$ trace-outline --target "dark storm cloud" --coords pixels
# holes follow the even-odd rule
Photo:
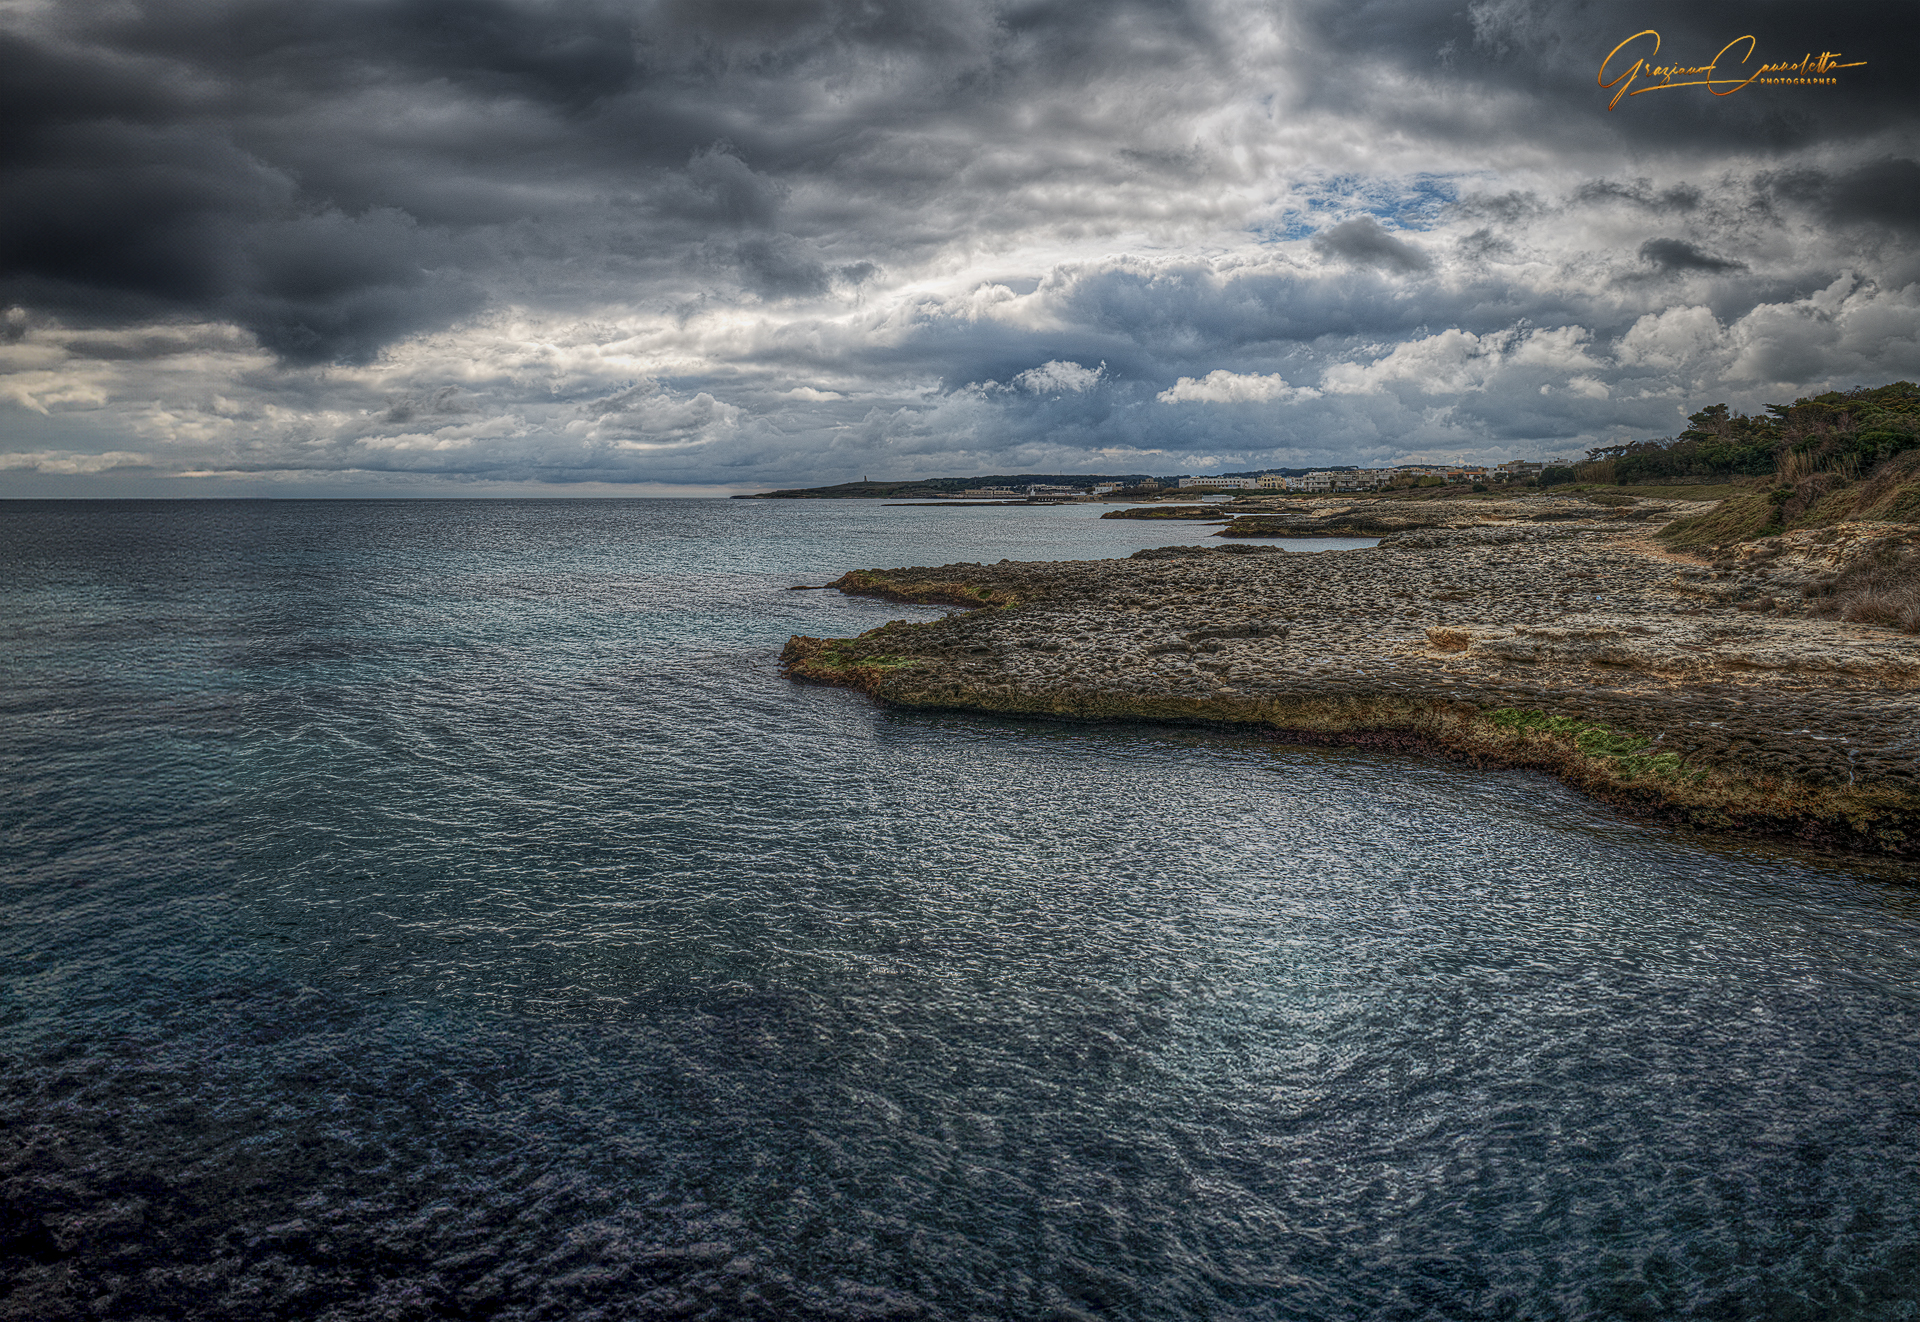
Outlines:
[[[734,154],[730,144],[718,143],[694,153],[683,174],[669,178],[651,200],[658,211],[699,221],[730,226],[765,226],[774,220],[790,189],[749,167]]]
[[[1829,213],[1837,221],[1867,221],[1908,229],[1920,228],[1920,164],[1910,159],[1888,159],[1866,165],[1834,180],[1827,201]]]
[[[876,153],[874,135],[920,119],[962,133],[968,116],[993,116],[997,67],[1044,60],[1055,77],[1097,77],[1108,38],[1160,42],[1163,60],[1206,37],[1183,3],[1105,6],[1097,23],[1077,3],[1002,7],[930,0],[617,4],[580,0],[379,0],[358,4],[156,2],[139,7],[57,12],[54,21],[4,38],[0,101],[10,127],[0,191],[0,299],[107,322],[171,313],[233,317],[291,361],[364,360],[385,342],[468,314],[542,251],[578,269],[581,257],[627,254],[642,272],[718,260],[750,291],[779,299],[825,291],[831,266],[858,269],[872,254],[814,251],[779,220],[789,183],[747,165],[742,152],[798,178],[833,168],[891,172],[900,197],[949,186],[952,172],[937,156]],[[794,114],[812,85],[889,62],[903,73],[862,118],[831,117],[816,135]],[[538,236],[490,233],[488,243],[459,244],[480,219],[539,228]],[[700,230],[716,227],[751,232],[717,244]]]
[[[1764,197],[1813,208],[1824,219],[1837,224],[1870,224],[1908,231],[1920,228],[1920,164],[1908,158],[1886,157],[1837,174],[1813,165],[1768,174],[1757,181],[1757,191]]]
[[[1608,179],[1597,179],[1580,185],[1573,193],[1572,199],[1576,204],[1617,200],[1630,202],[1649,210],[1661,212],[1688,212],[1698,207],[1702,199],[1702,190],[1694,184],[1681,184],[1657,191],[1648,179],[1625,182]]]
[[[1234,453],[1361,459],[1426,446],[1516,445],[1625,427],[1670,432],[1677,397],[1703,383],[1836,379],[1902,362],[1915,316],[1910,235],[1920,208],[1914,101],[1890,55],[1915,32],[1909,6],[1665,5],[1373,0],[1275,5],[1262,0],[791,0],[147,0],[140,4],[9,9],[0,33],[0,405],[49,432],[82,414],[191,447],[200,468],[685,481],[839,474],[838,464],[1072,468],[1090,451],[1133,448],[1176,465]],[[1838,92],[1656,93],[1607,111],[1594,74],[1607,47],[1654,23],[1666,58],[1703,58],[1747,30],[1770,59],[1840,48],[1870,59]]]
[[[512,0],[369,0],[365,3],[280,4],[273,0],[152,0],[138,7],[100,7],[69,19],[62,34],[100,49],[185,66],[246,99],[251,110],[270,109],[277,99],[295,100],[364,87],[384,77],[445,80],[488,97],[506,96],[578,110],[624,89],[637,73],[631,6],[566,0],[547,4],[516,3]]]
[[[1424,325],[1456,326],[1480,334],[1502,329],[1529,312],[1548,322],[1593,317],[1596,308],[1580,295],[1533,294],[1519,304],[1514,291],[1497,279],[1463,279],[1441,290],[1415,285],[1393,266],[1327,272],[1252,270],[1220,276],[1199,262],[1150,268],[1092,269],[1063,282],[1057,296],[1066,321],[1083,332],[1079,340],[1062,344],[1058,331],[1035,345],[1055,344],[1068,353],[1104,355],[1120,369],[1163,373],[1174,367],[1187,372],[1218,355],[1277,352],[1334,336],[1397,340]]]
[[[1298,12],[1306,44],[1341,56],[1314,64],[1313,101],[1339,107],[1365,106],[1381,122],[1430,136],[1459,137],[1494,132],[1586,152],[1620,146],[1667,151],[1682,143],[1704,151],[1761,146],[1781,150],[1916,127],[1920,117],[1905,65],[1906,53],[1920,47],[1920,9],[1902,0],[1811,7],[1800,3],[1679,0],[1652,8],[1623,4],[1548,4],[1525,0],[1359,0],[1302,6]],[[1732,40],[1750,34],[1756,41],[1753,63],[1797,60],[1804,54],[1832,50],[1869,63],[1847,74],[1845,96],[1756,87],[1722,98],[1687,90],[1641,94],[1596,117],[1612,95],[1599,87],[1600,63],[1618,43],[1647,28],[1659,32],[1659,49],[1644,41],[1628,51],[1655,64],[1705,65]],[[1470,95],[1443,104],[1424,97],[1369,98],[1368,88],[1379,83],[1359,73],[1368,63],[1395,67],[1403,77],[1453,86]],[[1735,69],[1746,46],[1723,57],[1722,69]]]
[[[1532,192],[1509,191],[1501,194],[1473,194],[1460,198],[1452,207],[1455,213],[1464,217],[1493,219],[1508,224],[1518,223],[1541,213],[1544,207],[1538,195]]]
[[[751,238],[732,246],[729,255],[750,288],[769,297],[798,297],[825,293],[831,282],[825,265],[807,252],[800,243],[786,235]]]
[[[1655,238],[1644,242],[1639,249],[1639,256],[1665,272],[1698,271],[1713,273],[1747,270],[1746,263],[1715,257],[1685,241],[1672,238]]]
[[[459,388],[447,385],[424,397],[407,397],[394,400],[389,406],[385,415],[385,422],[397,424],[411,423],[424,417],[446,418],[474,413],[474,409],[459,399]]]
[[[1035,76],[1066,87],[1154,67],[1201,70],[1228,49],[1208,10],[1188,3],[933,3],[929,0],[684,0],[636,6],[589,0],[379,0],[355,5],[163,1],[138,8],[74,11],[54,26],[8,37],[0,83],[13,132],[0,192],[0,298],[107,321],[171,312],[232,317],[289,360],[364,359],[395,338],[456,320],[521,282],[542,250],[590,285],[581,257],[622,256],[625,277],[647,281],[694,264],[732,271],[744,291],[773,299],[820,295],[832,271],[945,237],[938,225],[995,225],[989,175],[955,195],[969,137],[990,136]],[[1596,120],[1590,104],[1592,45],[1621,24],[1624,9],[1396,3],[1298,5],[1307,102],[1361,103],[1375,79],[1353,76],[1356,62],[1400,63],[1416,76],[1523,93],[1518,137],[1578,105],[1586,130],[1637,136],[1655,116],[1669,141],[1710,112],[1716,132],[1752,133],[1739,105],[1690,99]],[[911,204],[945,194],[935,210],[851,253],[844,230],[825,248],[784,212],[794,183],[836,176]],[[1361,217],[1321,233],[1322,251],[1346,261],[1417,273],[1428,255]],[[859,116],[795,116],[812,85],[891,65],[903,69]],[[1742,15],[1770,31],[1786,20],[1725,4],[1663,7],[1670,49],[1688,48]],[[1672,210],[1695,204],[1696,186],[1596,181],[1581,194]],[[1900,179],[1833,185],[1832,207],[1898,215]],[[1113,157],[1129,167],[1192,173],[1195,149],[1115,142]],[[1913,24],[1898,7],[1864,7],[1824,41],[1871,29],[1879,48]],[[538,230],[463,244],[481,219]],[[928,129],[916,150],[884,139],[903,126]],[[1857,113],[1886,99],[1871,87],[1846,103]],[[1366,114],[1396,116],[1390,101],[1366,101]],[[1453,130],[1443,117],[1421,127],[1444,138]],[[1792,130],[1825,132],[1831,117]]]
[[[452,225],[428,226],[365,185],[369,158],[416,154],[419,135],[400,124],[372,151],[366,138],[390,126],[339,119],[344,97],[386,96],[399,114],[436,111],[436,85],[505,113],[424,146],[409,194],[434,187],[418,175],[484,178],[476,191],[529,191],[554,164],[529,151],[540,132],[627,88],[637,68],[631,15],[609,6],[439,2],[298,6],[169,4],[83,14],[66,29],[8,36],[0,60],[0,106],[9,124],[0,189],[0,298],[107,323],[169,313],[232,317],[289,360],[364,359],[397,336],[444,324],[481,306],[493,253],[460,241]],[[766,224],[781,190],[719,148],[693,154],[677,143],[660,154],[686,168],[659,190],[658,208],[707,224]],[[756,249],[748,263],[762,278],[795,283],[794,262]]]
[[[170,313],[233,318],[290,359],[363,358],[394,337],[443,323],[480,305],[483,298],[459,266],[449,235],[423,229],[402,212],[377,207],[353,217],[303,193],[293,173],[262,161],[237,144],[214,95],[194,75],[136,51],[60,51],[15,39],[6,53],[4,107],[10,121],[0,195],[0,299],[71,314],[103,325]]]
[[[1314,247],[1324,254],[1360,264],[1385,266],[1409,272],[1424,271],[1430,267],[1431,260],[1417,248],[1394,237],[1371,217],[1357,217],[1332,226],[1315,236]]]

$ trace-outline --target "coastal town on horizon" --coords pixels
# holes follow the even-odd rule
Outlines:
[[[1024,501],[1050,503],[1078,500],[1153,498],[1171,492],[1261,491],[1271,493],[1317,494],[1387,490],[1420,486],[1469,485],[1477,489],[1532,484],[1562,472],[1572,481],[1573,462],[1560,457],[1543,461],[1519,460],[1492,465],[1450,465],[1416,464],[1376,468],[1352,466],[1271,469],[1215,475],[1097,475],[1027,474],[890,481],[870,479],[828,486],[743,494],[735,498],[880,498],[919,497],[960,501]]]

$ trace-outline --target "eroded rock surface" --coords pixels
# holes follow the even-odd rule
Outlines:
[[[1705,825],[1783,831],[1904,857],[1920,839],[1920,639],[1891,629],[1818,620],[1754,575],[1766,566],[1722,569],[1658,554],[1642,524],[1590,520],[1430,527],[1390,534],[1374,549],[1302,554],[1249,544],[1166,548],[1115,561],[946,566],[849,574],[842,590],[980,606],[931,622],[896,622],[854,640],[793,639],[784,659],[794,677],[858,687],[887,702],[1088,718],[1223,720],[1329,737],[1405,734],[1489,760],[1544,766],[1606,798],[1679,813]]]

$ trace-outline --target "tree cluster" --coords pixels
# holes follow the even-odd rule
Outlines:
[[[1864,387],[1800,398],[1787,405],[1768,405],[1763,416],[1731,413],[1727,404],[1714,404],[1688,417],[1688,427],[1677,436],[1595,448],[1587,453],[1591,462],[1613,461],[1614,480],[1621,484],[1706,477],[1759,476],[1776,472],[1786,454],[1805,455],[1808,470],[1824,471],[1854,466],[1862,470],[1898,452],[1920,446],[1920,386],[1904,380],[1875,388]]]

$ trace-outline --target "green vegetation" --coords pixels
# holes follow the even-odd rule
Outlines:
[[[1689,427],[1676,438],[1640,441],[1588,451],[1590,463],[1611,462],[1614,480],[1619,484],[1697,476],[1761,476],[1774,470],[1776,450],[1782,441],[1774,418],[1730,414],[1727,404],[1715,404],[1688,417]]]
[[[1766,408],[1770,418],[1730,415],[1723,404],[1693,414],[1689,430],[1672,442],[1645,442],[1589,452],[1597,458],[1606,454],[1620,483],[1646,476],[1703,473],[1771,477],[1728,495],[1715,510],[1671,523],[1662,536],[1677,548],[1699,550],[1776,535],[1791,529],[1857,520],[1920,522],[1920,386],[1904,381],[1876,388],[1829,393]]]
[[[1580,752],[1590,758],[1610,760],[1621,779],[1632,780],[1644,775],[1673,779],[1689,774],[1696,779],[1704,775],[1703,771],[1688,773],[1680,757],[1672,753],[1649,753],[1654,741],[1640,736],[1569,717],[1553,716],[1541,711],[1502,707],[1490,713],[1489,718],[1497,727],[1517,733],[1529,733],[1568,740]]]
[[[858,647],[859,639],[828,644],[820,653],[819,663],[831,669],[846,669],[856,667],[865,667],[884,670],[896,670],[912,666],[915,662],[911,659],[888,653],[862,653]]]
[[[1020,604],[1020,598],[1012,592],[994,589],[984,585],[955,580],[917,580],[896,578],[871,571],[851,571],[829,585],[849,595],[871,596],[893,601],[920,604],[957,606],[970,609],[993,607],[1008,609]]]
[[[1809,471],[1858,471],[1907,450],[1920,448],[1920,386],[1902,381],[1883,386],[1799,398],[1787,405],[1767,405],[1764,417],[1731,413],[1727,404],[1714,404],[1688,417],[1688,427],[1675,438],[1647,440],[1589,450],[1589,465],[1610,464],[1614,482],[1624,484],[1697,477],[1759,477],[1775,473],[1790,456],[1803,456]],[[1551,485],[1548,474],[1542,474],[1542,485]]]

